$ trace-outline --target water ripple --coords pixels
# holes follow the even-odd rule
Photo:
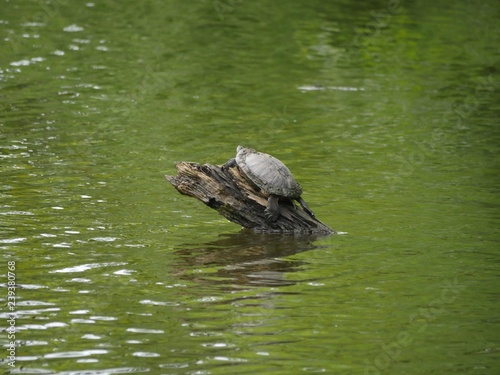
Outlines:
[[[84,28],[75,24],[72,24],[63,28],[63,31],[68,32],[76,32],[83,31],[84,29]]]
[[[57,358],[74,358],[85,357],[97,354],[107,354],[108,352],[107,350],[101,349],[91,349],[89,350],[77,351],[59,352],[51,353],[44,355],[44,358],[48,359]]]
[[[81,337],[83,339],[98,340],[102,338],[102,336],[100,336],[92,334],[86,334]]]
[[[145,372],[149,372],[150,370],[149,368],[127,367],[120,368],[113,368],[100,370],[70,371],[65,371],[57,373],[63,375],[100,375],[121,374],[132,373]],[[48,372],[51,373],[53,372]]]
[[[0,215],[19,215],[32,216],[35,214],[29,211],[7,211],[5,212],[0,212]]]
[[[50,271],[49,273],[72,273],[83,272],[91,269],[103,267],[114,266],[120,266],[128,264],[125,262],[106,262],[104,263],[97,263],[85,264],[77,266],[69,267],[57,270]]]
[[[87,324],[91,324],[95,323],[95,321],[90,319],[73,319],[72,318],[71,323]]]
[[[127,332],[142,333],[150,333],[163,334],[166,332],[163,330],[150,329],[134,328],[129,328],[128,327]]]
[[[90,319],[104,321],[113,321],[118,319],[116,317],[106,316],[91,316]]]
[[[47,289],[48,287],[43,285],[29,284],[18,284],[17,287],[24,289]],[[32,300],[31,302],[33,302]],[[49,304],[48,302],[47,304]],[[18,304],[19,306],[19,303]]]
[[[24,310],[18,310],[17,313],[19,316],[30,315],[38,315],[42,313],[59,311],[62,309],[55,307],[51,308],[42,309]],[[7,319],[10,317],[11,313],[7,312],[5,312],[0,313],[0,318],[4,318]]]
[[[54,303],[41,301],[31,300],[26,300],[24,301],[19,301],[17,304],[17,306],[53,306],[56,304]]]
[[[45,330],[51,328],[59,328],[66,327],[69,325],[68,324],[60,322],[49,322],[51,323],[41,324],[26,324],[24,325],[19,327],[20,330],[26,330],[24,329],[33,330]]]
[[[20,237],[22,238],[18,238],[4,239],[0,240],[0,243],[5,243],[9,244],[16,243],[24,242],[27,238],[24,238]]]
[[[173,302],[154,301],[152,300],[141,300],[139,303],[147,305],[160,306],[179,306],[179,303]]]
[[[160,357],[160,354],[152,352],[135,352],[131,355],[138,357],[145,357],[149,358],[154,357]]]

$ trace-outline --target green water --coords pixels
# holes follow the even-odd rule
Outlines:
[[[0,169],[1,327],[16,327],[0,332],[2,372],[36,374],[108,374],[131,373],[172,374],[500,374],[499,281],[499,196],[500,94],[499,83],[500,7],[496,1],[226,1],[1,1],[0,30]],[[319,238],[247,234],[195,199],[179,195],[163,177],[175,173],[175,160],[217,164],[232,158],[239,143],[274,155],[286,163],[304,188],[303,196],[319,219],[342,234]],[[15,284],[15,307],[9,303],[9,281]]]

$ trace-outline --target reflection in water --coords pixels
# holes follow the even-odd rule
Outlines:
[[[314,243],[317,236],[296,236],[277,234],[258,234],[249,230],[243,230],[235,234],[225,234],[219,239],[197,247],[185,246],[174,252],[177,259],[175,266],[178,271],[177,277],[185,281],[189,284],[194,283],[196,289],[183,317],[183,326],[189,327],[191,336],[202,340],[203,345],[211,345],[216,338],[218,346],[222,344],[219,337],[221,329],[239,336],[261,337],[269,345],[295,341],[296,338],[281,339],[274,340],[272,337],[282,318],[293,315],[293,307],[286,303],[286,299],[295,296],[300,299],[301,293],[284,288],[295,285],[299,281],[290,279],[287,274],[299,271],[307,262],[286,258],[296,254],[318,248]],[[210,311],[210,320],[207,322],[207,311]]]
[[[179,277],[186,279],[195,279],[199,282],[210,283],[214,282],[218,284],[222,283],[237,286],[253,285],[258,286],[280,286],[291,285],[296,282],[285,279],[285,273],[296,271],[304,262],[286,260],[282,258],[302,252],[314,249],[316,247],[313,243],[317,236],[296,236],[272,234],[258,234],[247,230],[243,230],[236,234],[226,234],[221,239],[206,243],[203,247],[193,248],[184,248],[175,252],[179,260],[178,268],[180,272]],[[195,267],[208,266],[220,266],[215,273],[211,274],[209,278],[200,278],[198,274],[190,271]]]

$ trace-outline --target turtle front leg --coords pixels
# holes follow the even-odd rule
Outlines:
[[[236,160],[237,159],[233,158],[231,159],[225,163],[222,167],[223,170],[227,170],[228,169],[236,166],[237,165]]]
[[[311,211],[304,200],[300,197],[297,199],[300,204],[304,210],[305,211],[313,218],[315,218],[315,214]]]
[[[277,220],[280,214],[279,199],[279,197],[275,195],[270,195],[268,199],[268,205],[266,209],[265,210],[265,215],[268,220],[272,222]]]

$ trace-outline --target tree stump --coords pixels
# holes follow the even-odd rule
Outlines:
[[[276,221],[270,221],[266,219],[264,211],[267,206],[267,197],[248,182],[242,174],[238,167],[232,168],[224,168],[208,164],[203,165],[191,162],[178,162],[176,165],[178,176],[164,176],[172,184],[179,193],[196,198],[217,211],[227,219],[257,232],[266,232],[330,235],[336,232],[317,219],[310,216],[291,201],[286,199],[280,199],[281,214]]]

